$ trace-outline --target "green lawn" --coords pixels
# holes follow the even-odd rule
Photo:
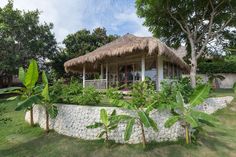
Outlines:
[[[155,143],[149,144],[146,150],[142,150],[142,145],[123,145],[111,143],[107,145],[101,141],[86,141],[74,138],[63,136],[53,132],[47,135],[38,127],[31,128],[24,121],[24,112],[14,112],[15,103],[11,102],[6,104],[0,103],[1,106],[5,106],[7,110],[7,116],[13,119],[5,125],[0,124],[0,156],[2,157],[12,156],[19,157],[23,156],[32,157],[47,157],[57,157],[61,156],[66,157],[76,156],[83,157],[90,157],[94,156],[99,157],[142,157],[146,156],[185,157],[235,157],[236,155],[236,100],[228,107],[214,114],[221,121],[217,128],[205,128],[209,132],[202,135],[198,145],[186,146],[183,142],[173,143],[165,143],[157,144]],[[219,96],[234,95],[231,90],[217,90],[210,95],[213,96]]]

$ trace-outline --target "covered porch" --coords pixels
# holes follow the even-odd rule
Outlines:
[[[64,64],[65,70],[77,73],[82,74],[83,83],[83,87],[93,86],[97,89],[106,89],[110,87],[118,87],[123,90],[129,90],[134,82],[148,80],[155,84],[156,89],[159,90],[161,85],[161,81],[165,79],[170,79],[179,78],[183,72],[188,71],[189,69],[188,65],[179,57],[175,54],[174,50],[168,47],[155,38],[149,37],[138,37],[128,34],[110,43],[99,48],[94,51],[83,56],[78,57],[68,61]],[[96,76],[92,79],[87,78],[88,74]]]

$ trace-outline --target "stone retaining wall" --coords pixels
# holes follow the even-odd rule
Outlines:
[[[60,134],[79,138],[87,140],[93,140],[98,139],[97,135],[101,132],[100,128],[94,129],[88,129],[85,127],[99,121],[100,117],[100,109],[104,108],[110,113],[115,109],[117,112],[117,114],[134,114],[132,111],[120,108],[114,107],[100,107],[86,106],[72,105],[58,104],[59,111],[57,116],[54,120],[50,118],[49,125],[50,123],[50,129],[53,129]],[[164,124],[170,115],[170,113],[166,111],[160,112],[156,110],[149,115],[155,120],[158,125],[159,130],[160,131],[156,132],[151,129],[145,128],[145,134],[148,142],[153,141],[161,142],[162,141],[176,141],[178,138],[183,136],[184,131],[182,127],[177,123],[168,129],[164,127]],[[210,98],[206,100],[204,104],[199,106],[198,109],[202,110],[207,113],[212,113],[219,109],[227,106],[233,99],[233,97],[223,97],[221,98]],[[113,130],[109,135],[109,140],[114,140],[118,143],[126,143],[123,138],[126,125],[126,123],[120,123],[117,129]],[[34,122],[40,125],[41,128],[45,128],[45,111],[40,105],[35,105],[33,109],[34,115]],[[137,143],[141,143],[141,129],[137,123],[133,127],[133,132],[130,139],[127,143],[133,144]],[[28,123],[30,120],[30,115],[28,111],[25,116],[25,119]]]

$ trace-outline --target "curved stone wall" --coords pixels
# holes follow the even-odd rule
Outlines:
[[[85,127],[99,121],[100,117],[100,109],[104,108],[108,111],[109,115],[114,109],[117,111],[117,114],[126,114],[131,115],[135,113],[132,111],[120,108],[114,107],[102,107],[84,106],[74,105],[58,104],[59,111],[57,116],[54,120],[50,118],[49,125],[50,123],[50,129],[53,129],[57,132],[64,135],[75,137],[87,140],[93,140],[98,139],[97,135],[101,132],[100,128],[94,129],[88,129]],[[161,142],[162,141],[176,141],[178,138],[183,136],[184,131],[182,127],[177,123],[168,129],[164,127],[164,124],[170,115],[170,113],[166,111],[159,112],[155,110],[149,115],[157,122],[159,130],[157,133],[150,128],[145,128],[145,134],[148,142],[153,141]],[[215,111],[224,107],[233,100],[233,97],[224,97],[220,98],[210,98],[206,100],[203,104],[197,108],[205,112],[210,113],[216,112]],[[126,125],[126,123],[119,123],[118,128],[109,133],[109,139],[114,140],[118,143],[126,143],[123,138]],[[45,128],[45,112],[44,108],[36,104],[33,109],[34,115],[34,122],[40,125],[41,128]],[[127,143],[133,144],[137,143],[141,143],[141,129],[137,123],[133,127],[133,132],[130,139]],[[30,116],[29,112],[26,112],[25,119],[28,123],[30,120]]]

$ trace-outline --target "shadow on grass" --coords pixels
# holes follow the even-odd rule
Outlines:
[[[143,149],[141,144],[130,145],[128,144],[118,144],[111,141],[106,143],[102,140],[87,141],[69,137],[63,136],[53,132],[52,132],[47,135],[43,135],[38,138],[15,146],[4,150],[0,150],[0,155],[5,157],[9,156],[14,157],[23,156],[46,157],[44,156],[57,157],[62,156],[71,157],[75,156],[84,157],[94,157],[92,156],[101,157],[134,157],[157,156],[172,156],[181,157],[183,156],[182,151],[180,153],[179,148],[183,146],[180,146],[175,143],[168,143],[170,142],[162,143],[152,143],[148,144],[146,149]]]

